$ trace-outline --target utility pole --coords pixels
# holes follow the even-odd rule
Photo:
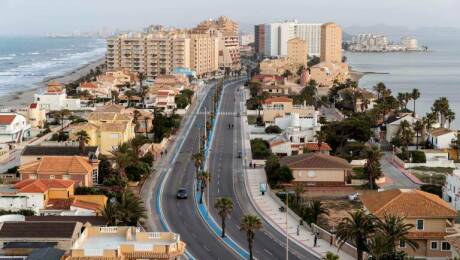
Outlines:
[[[286,190],[286,260],[288,260],[289,256],[288,254],[289,250],[289,245],[288,228],[288,213],[289,207],[288,202],[289,202],[288,198],[289,194]]]

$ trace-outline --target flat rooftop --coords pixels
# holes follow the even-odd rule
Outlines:
[[[153,245],[169,245],[177,241],[172,240],[156,239],[152,239],[147,241],[127,240],[125,236],[117,234],[100,234],[96,236],[90,236],[83,240],[81,244],[73,249],[118,249],[119,245],[125,244],[134,245],[137,250],[147,249],[151,250]]]

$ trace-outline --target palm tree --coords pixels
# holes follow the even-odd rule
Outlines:
[[[305,189],[305,186],[301,183],[299,183],[295,185],[295,190],[294,188],[295,196],[296,201],[295,199],[295,201],[296,205],[300,205],[301,200],[301,196],[303,193]]]
[[[202,204],[203,202],[203,200],[204,192],[210,181],[211,177],[209,172],[207,171],[202,171],[200,174],[200,199],[199,203]]]
[[[383,155],[382,153],[377,146],[372,146],[372,147],[368,149],[367,148],[365,152],[367,161],[364,169],[368,176],[368,181],[369,189],[373,190],[375,187],[375,180],[381,176],[382,172],[380,166],[380,160]]]
[[[368,215],[362,210],[357,210],[357,211],[350,213],[348,217],[343,218],[337,227],[337,231],[336,233],[340,249],[347,241],[353,241],[357,249],[357,260],[363,260],[363,253],[368,250],[367,242],[371,235],[375,231],[374,218],[372,215]]]
[[[381,82],[380,82],[375,86],[373,88],[375,92],[376,90],[378,99],[381,99],[383,96],[384,91],[385,93],[386,88],[385,84]]]
[[[396,215],[388,215],[384,214],[383,220],[376,219],[377,232],[380,232],[387,240],[390,251],[386,255],[392,259],[396,259],[397,251],[397,247],[401,241],[408,245],[414,250],[418,248],[417,242],[409,238],[408,237],[409,231],[415,226],[412,224],[405,223],[404,218]]]
[[[105,220],[108,226],[114,226],[118,225],[119,221],[119,214],[118,209],[116,203],[112,203],[109,201],[107,201],[107,202],[102,209],[100,213],[101,213],[101,215]]]
[[[419,120],[414,123],[414,129],[416,136],[416,150],[420,149],[419,148],[419,137],[420,135],[423,131],[425,127],[425,126],[422,120]],[[423,141],[423,138],[422,139]]]
[[[420,99],[420,91],[416,88],[415,88],[412,90],[411,97],[413,101],[413,114],[415,117],[416,109],[416,101],[419,97]]]
[[[81,130],[76,133],[77,140],[79,143],[79,148],[80,152],[83,152],[86,144],[90,141],[90,137],[89,136],[85,130]]]
[[[61,122],[61,129],[60,131],[62,132],[64,128],[64,120],[71,114],[70,110],[66,109],[64,109],[57,111],[53,112],[53,116],[58,120]]]
[[[449,109],[446,114],[445,117],[448,123],[448,129],[450,129],[452,121],[456,120],[455,119],[455,112],[454,112],[450,109]]]
[[[201,149],[200,151],[192,155],[192,160],[194,161],[194,165],[196,170],[195,174],[196,174],[197,183],[199,182],[199,171],[202,166],[203,161],[204,159],[204,155]],[[197,184],[197,192],[198,190],[199,192],[199,188]]]
[[[125,190],[122,194],[120,201],[117,208],[118,208],[120,217],[120,222],[124,225],[132,226],[136,226],[140,218],[146,218],[146,210],[141,199],[132,193],[131,191]]]
[[[222,232],[221,237],[224,238],[225,236],[225,231],[226,223],[225,221],[233,209],[233,202],[230,198],[224,197],[220,198],[219,197],[214,206],[218,211],[218,215],[221,217],[222,225]]]
[[[400,105],[400,109],[402,110],[404,106],[405,107],[406,106],[405,101],[405,97],[404,93],[400,93],[402,92],[398,93],[397,98],[398,101]]]
[[[118,169],[120,177],[123,179],[126,177],[125,174],[125,168],[132,162],[133,156],[133,152],[131,146],[127,143],[123,143],[111,152],[115,159]]]
[[[329,215],[329,210],[323,205],[321,201],[317,200],[312,200],[314,201],[309,202],[307,206],[307,212],[308,210],[310,216],[309,220],[310,220],[308,224],[311,226],[312,223],[315,224],[319,223],[318,222],[319,217],[320,217],[323,215]]]
[[[253,243],[255,235],[255,234],[258,230],[262,229],[262,223],[260,219],[257,216],[248,214],[244,215],[241,221],[240,230],[245,232],[247,237],[249,253],[249,260],[253,260]]]
[[[325,256],[321,259],[326,260],[339,260],[339,256],[331,252],[327,252],[326,256]]]
[[[326,138],[326,133],[324,131],[320,130],[321,131],[316,131],[316,135],[315,136],[317,140],[318,148],[318,152],[321,152],[321,147],[323,143],[326,140],[327,136]]]
[[[372,257],[372,259],[379,260],[385,260],[390,258],[387,258],[387,254],[391,251],[391,246],[388,242],[388,240],[383,234],[378,232],[378,233],[374,234],[371,239],[368,240],[368,251],[369,253]]]

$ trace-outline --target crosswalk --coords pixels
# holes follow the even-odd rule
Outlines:
[[[229,112],[221,111],[223,112],[219,112],[218,115],[223,116],[237,116],[238,114],[238,112]],[[199,115],[205,115],[205,114],[204,112],[199,112],[195,114]],[[210,112],[207,112],[206,114],[209,115],[210,115]],[[245,115],[240,113],[241,117],[242,116]]]

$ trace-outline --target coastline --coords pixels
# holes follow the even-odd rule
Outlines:
[[[380,72],[375,72],[363,71],[359,71],[353,70],[350,66],[350,75],[351,79],[359,84],[360,79],[365,76],[367,75],[376,74],[381,74],[385,75],[390,73]]]
[[[32,88],[14,92],[0,97],[0,108],[22,108],[29,105],[33,102],[34,96],[37,92],[44,90],[49,82],[54,81],[58,81],[65,84],[75,81],[81,77],[87,75],[91,70],[105,62],[105,58],[101,58],[94,61],[88,62],[88,63],[77,68],[62,75],[54,77],[48,77],[37,83]]]

